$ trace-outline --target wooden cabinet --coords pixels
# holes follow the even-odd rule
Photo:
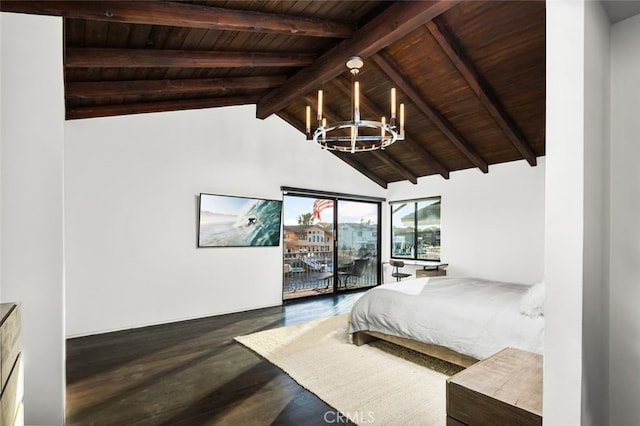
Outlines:
[[[449,378],[446,385],[447,399],[447,426],[504,425],[542,425],[542,367],[543,360],[541,355],[512,348],[507,348]]]
[[[10,303],[0,304],[0,380],[1,384],[0,405],[0,424],[9,426],[18,424],[21,418],[22,403],[23,395],[23,376],[21,351],[20,312],[19,305]]]

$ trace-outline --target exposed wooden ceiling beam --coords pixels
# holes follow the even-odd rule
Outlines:
[[[330,152],[339,158],[380,186],[386,189],[388,187],[388,183],[377,175],[367,168],[364,164],[357,160],[355,156],[349,153],[338,152],[336,151],[332,151]]]
[[[66,82],[65,87],[65,94],[67,99],[88,99],[104,97],[121,96],[175,95],[179,95],[191,93],[202,93],[235,89],[256,90],[277,87],[283,84],[286,80],[286,76],[219,78],[201,79],[157,80],[102,81],[80,82]]]
[[[388,152],[376,150],[369,152],[373,155],[380,161],[395,170],[408,181],[414,184],[417,184],[417,176],[411,172],[405,167],[392,157]]]
[[[313,63],[315,56],[311,54],[270,52],[234,52],[142,49],[92,48],[66,48],[65,53],[65,66],[71,68],[106,67],[125,68],[172,67],[197,68],[222,67],[304,67]]]
[[[382,54],[377,54],[373,56],[374,60],[387,75],[412,101],[440,130],[470,161],[484,173],[488,173],[488,164],[470,145],[456,129],[420,94],[418,89],[409,81],[393,62],[390,57],[383,52]]]
[[[387,187],[387,182],[379,176],[371,171],[361,163],[356,160],[352,154],[345,153],[341,153],[334,151],[329,151],[340,159],[345,162],[371,180],[380,186],[386,189]],[[306,135],[305,131],[306,125],[300,120],[285,110],[281,110],[276,114],[302,133],[304,135]],[[304,142],[309,142],[305,140]]]
[[[443,165],[427,150],[420,144],[415,141],[415,138],[409,136],[410,134],[405,130],[405,142],[409,144],[419,156],[426,160],[428,164],[434,168],[437,173],[441,175],[445,179],[449,179],[450,175],[449,176],[450,171]]]
[[[228,9],[174,2],[156,1],[24,1],[2,0],[0,4],[0,11],[59,16],[99,21],[197,28],[236,31],[272,33],[306,36],[338,38],[348,38],[353,34],[355,27],[346,23],[304,17]]]
[[[427,23],[426,27],[448,57],[474,92],[481,102],[516,148],[529,163],[531,166],[535,166],[537,161],[536,155],[531,147],[526,141],[522,133],[501,105],[490,87],[479,74],[472,63],[465,55],[457,40],[440,24],[433,21]]]
[[[369,57],[457,4],[458,0],[398,2],[392,5],[381,14],[374,18],[353,34],[351,38],[342,41],[317,59],[313,65],[298,72],[283,86],[273,90],[266,95],[257,103],[257,117],[264,119],[275,112],[284,108],[294,99],[309,93],[315,88],[345,71],[345,64],[348,58],[354,55],[358,55],[364,58]]]
[[[443,165],[429,152],[411,136],[411,133],[405,130],[405,141],[395,143],[405,143],[412,147],[422,158],[426,162],[432,166],[444,179],[449,179],[449,170]],[[364,113],[373,117],[380,117],[388,115],[367,96],[360,93],[360,106]],[[340,89],[346,96],[350,97],[352,94],[351,84],[344,76],[333,80],[334,85]]]
[[[233,96],[235,97],[215,98],[178,100],[125,104],[67,107],[66,119],[77,119],[121,115],[182,110],[208,108],[237,105],[254,104],[257,100],[258,96]]]

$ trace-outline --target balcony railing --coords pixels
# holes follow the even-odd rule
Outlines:
[[[378,284],[376,267],[377,259],[370,257],[362,259],[358,258],[344,259],[335,269],[333,263],[333,252],[299,252],[295,253],[285,253],[284,258],[284,281],[283,296],[284,300],[332,292],[333,288],[334,277],[337,273],[338,280],[337,285],[339,290],[369,287]]]

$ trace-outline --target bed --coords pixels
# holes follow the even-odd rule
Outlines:
[[[424,277],[378,286],[365,293],[354,305],[350,315],[350,332],[356,345],[366,344],[373,339],[383,339],[464,367],[486,358],[506,347],[511,347],[542,354],[543,346],[544,318],[543,314],[544,284],[525,285],[468,278],[446,277]]]

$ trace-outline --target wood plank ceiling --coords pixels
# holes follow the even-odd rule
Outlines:
[[[170,1],[0,1],[1,11],[60,16],[64,17],[64,60],[66,119],[73,119],[248,104],[255,104],[258,119],[276,114],[301,131],[300,143],[306,143],[304,123],[306,105],[316,106],[316,90],[324,89],[327,117],[347,120],[350,116],[351,77],[345,65],[347,59],[357,54],[366,60],[360,75],[363,118],[378,120],[381,115],[388,115],[390,87],[398,88],[398,101],[406,104],[406,138],[384,150],[351,154],[329,151],[383,187],[392,182],[407,180],[416,184],[417,178],[437,174],[447,179],[452,171],[475,168],[487,173],[489,165],[523,159],[535,167],[536,158],[545,154],[545,1],[426,1],[404,2],[356,1],[259,1],[255,0],[174,2]]]

